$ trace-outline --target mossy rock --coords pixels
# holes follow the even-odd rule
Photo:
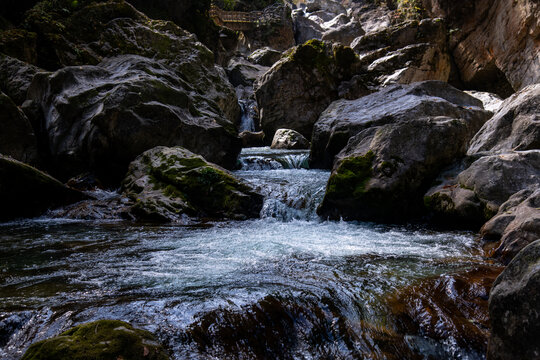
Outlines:
[[[123,190],[135,203],[132,211],[134,216],[142,220],[183,222],[188,217],[192,218],[199,217],[243,219],[257,217],[262,207],[262,196],[254,192],[251,186],[240,181],[224,169],[206,161],[203,157],[180,147],[157,147],[144,153],[131,163],[128,174],[123,183]]]
[[[22,360],[114,360],[122,359],[131,360],[165,360],[169,358],[162,346],[156,342],[155,336],[148,331],[137,329],[125,322],[116,320],[102,320],[77,326],[53,338],[38,342],[30,346],[23,356]]]
[[[325,196],[334,199],[350,198],[351,194],[356,199],[360,199],[365,192],[366,185],[372,175],[373,171],[372,165],[375,156],[372,151],[368,151],[364,156],[353,157],[345,159],[331,176],[329,180]]]

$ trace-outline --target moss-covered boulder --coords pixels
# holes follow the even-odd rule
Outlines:
[[[43,214],[46,210],[76,202],[87,198],[84,194],[69,188],[50,176],[28,165],[8,157],[0,155],[0,200],[0,221],[8,220],[17,218],[37,216]]]
[[[472,105],[478,101],[444,83],[436,82],[426,82],[407,86],[397,86],[350,102],[339,100],[333,110],[335,117],[323,117],[326,125],[334,126],[329,135],[337,136],[347,144],[336,157],[324,199],[318,211],[323,217],[395,222],[403,221],[423,213],[423,195],[442,169],[465,155],[469,141],[486,120],[490,113]],[[460,105],[468,101],[472,106],[469,110]],[[336,134],[337,129],[342,130],[341,134]]]
[[[23,356],[21,360],[87,360],[91,359],[110,360],[126,359],[135,360],[169,360],[167,353],[157,341],[154,335],[147,331],[135,328],[126,322],[115,320],[101,320],[77,326],[63,333],[56,337],[32,344]]]
[[[202,157],[180,147],[157,147],[144,153],[131,163],[128,174],[124,180],[122,189],[125,194],[135,202],[131,211],[134,216],[142,220],[167,221],[186,223],[195,217],[244,219],[258,217],[263,204],[263,197],[255,192],[249,185],[238,180],[225,170],[208,162]]]
[[[257,81],[255,92],[261,115],[261,125],[268,139],[272,139],[275,132],[281,128],[294,129],[310,140],[314,124],[323,110],[334,100],[338,98],[338,85],[343,79],[348,78],[353,72],[358,60],[353,51],[349,48],[316,40],[310,40],[304,44],[292,49],[264,75]]]

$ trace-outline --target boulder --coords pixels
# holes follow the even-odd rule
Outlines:
[[[315,39],[320,40],[324,31],[321,24],[310,18],[301,10],[296,10],[292,12],[292,18],[294,29],[294,35],[295,43],[298,45],[304,44],[307,41]]]
[[[0,91],[0,154],[6,155],[26,163],[35,163],[37,159],[37,141],[32,127],[29,120],[25,115],[8,96]]]
[[[240,138],[242,142],[242,146],[243,148],[252,147],[260,147],[264,146],[264,140],[265,136],[263,131],[256,132],[248,131],[242,131],[239,135]]]
[[[346,147],[339,153],[327,186],[325,196],[317,212],[320,216],[336,219],[354,219],[370,221],[401,222],[420,214],[423,209],[423,195],[440,170],[465,154],[468,142],[475,132],[482,124],[482,116],[471,112],[468,117],[432,116],[426,115],[416,118],[409,114],[410,119],[379,126],[373,125],[350,139]]]
[[[205,73],[204,68],[194,69],[200,73],[188,72],[184,74],[194,82],[187,82],[185,77],[175,69],[159,61],[135,55],[125,55],[105,60],[96,66],[67,67],[51,74],[41,73],[35,77],[28,97],[40,105],[44,117],[41,131],[48,137],[54,172],[65,179],[83,172],[94,171],[105,184],[117,184],[124,175],[129,163],[144,151],[159,145],[183,146],[225,167],[233,168],[241,146],[236,134],[236,128],[214,100],[230,98],[237,103],[235,95],[229,96],[229,87],[223,83],[219,73]],[[203,91],[198,92],[194,84],[198,79],[208,83],[213,79],[216,83]],[[191,55],[196,58],[196,52]]]
[[[491,119],[487,122],[472,140],[468,153],[472,155],[483,152],[498,153],[514,150],[521,150],[540,149],[540,84],[537,84],[526,87],[506,100],[501,104],[499,109]]]
[[[79,325],[55,337],[32,344],[21,358],[27,360],[39,359],[46,360],[64,360],[105,359],[162,360],[170,359],[165,350],[157,341],[156,337],[150,332],[136,328],[125,322],[117,320],[101,320],[90,323]]]
[[[540,241],[535,241],[520,251],[494,283],[489,299],[489,311],[491,323],[491,336],[488,347],[487,358],[491,360],[532,359],[539,359],[540,345],[538,341],[540,337],[540,292]]]
[[[3,221],[17,218],[37,216],[43,214],[46,210],[80,201],[87,197],[79,192],[65,186],[57,180],[46,174],[28,165],[8,157],[0,155],[0,197],[2,200],[0,207],[0,220]]]
[[[347,46],[349,46],[353,40],[365,33],[361,26],[359,22],[353,20],[353,21],[347,23],[328,30],[323,33],[321,39],[324,41],[337,42]]]
[[[350,48],[330,44],[316,40],[312,40],[291,50],[265,74],[255,83],[255,93],[259,107],[260,119],[262,128],[268,138],[273,138],[275,131],[281,128],[289,128],[297,131],[310,140],[314,123],[322,112],[338,95],[338,86],[340,81],[350,76],[358,59]]]
[[[0,54],[0,90],[4,92],[7,95],[19,106],[27,99],[27,93],[34,75],[42,70],[34,66],[14,58]]]
[[[341,5],[339,1],[329,0],[306,0],[306,10],[311,13],[317,11],[323,10],[337,15],[338,14],[347,13],[345,6]]]
[[[339,100],[332,103],[322,114],[314,126],[310,158],[310,166],[318,168],[331,168],[335,157],[347,144],[350,138],[370,127],[396,123],[412,119],[440,116],[464,120],[471,125],[470,130],[474,133],[489,117],[492,113],[482,110],[482,102],[440,81],[426,81],[407,85],[393,85],[373,94],[354,100]]]
[[[130,212],[137,218],[143,220],[188,223],[195,217],[202,217],[244,219],[258,217],[263,203],[263,197],[255,192],[250,186],[238,180],[225,170],[208,162],[202,157],[180,147],[157,147],[143,153],[130,164],[129,171],[123,182],[122,191],[135,203]]]
[[[230,81],[233,86],[250,86],[261,76],[270,68],[265,66],[255,64],[243,58],[232,58],[229,62],[226,70]]]
[[[523,189],[537,186],[540,181],[540,165],[539,161],[540,151],[511,152],[499,155],[485,156],[479,158],[471,164],[456,170],[450,175],[448,180],[430,189],[424,196],[425,205],[436,221],[452,227],[467,227],[475,230],[503,209],[508,209],[508,206],[499,207],[514,194]],[[500,232],[501,236],[505,229],[493,230],[494,224],[498,227],[503,216],[490,223],[488,232]]]
[[[272,149],[308,149],[310,144],[308,140],[299,133],[293,130],[287,129],[278,129],[275,134],[271,146]]]
[[[479,90],[493,92],[505,97],[527,86],[540,82],[540,64],[538,57],[540,46],[538,39],[540,32],[540,4],[535,0],[525,0],[517,2],[502,0],[480,0],[466,3],[441,0],[425,0],[424,5],[430,16],[437,17],[445,17],[449,23],[449,28],[453,30],[450,36],[451,50],[465,86]]]
[[[253,63],[264,66],[270,67],[277,62],[281,58],[282,54],[281,52],[273,49],[269,47],[265,47],[260,49],[255,50],[254,52],[250,54],[248,59]]]
[[[494,250],[492,256],[501,260],[506,264],[522,249],[530,243],[540,238],[540,187],[535,190],[525,189],[520,191],[513,195],[499,208],[499,212],[489,221],[484,225],[480,231],[480,235],[484,241],[495,242]]]
[[[484,109],[495,113],[499,110],[502,104],[503,100],[501,97],[496,94],[487,92],[476,91],[472,90],[466,91],[466,93],[478,99],[483,102]]]

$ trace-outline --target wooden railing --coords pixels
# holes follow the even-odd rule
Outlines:
[[[223,10],[212,4],[209,14],[216,24],[237,31],[244,31],[249,30],[266,21],[267,20],[264,12],[258,11],[249,12],[229,11]]]

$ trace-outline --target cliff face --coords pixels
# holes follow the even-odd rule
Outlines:
[[[459,69],[462,81],[466,87],[495,92],[506,97],[513,92],[540,81],[540,4],[534,0],[513,1],[503,0],[479,0],[468,2],[459,2],[444,0],[424,0],[424,6],[430,16],[446,18],[450,24],[450,42],[452,54]]]

